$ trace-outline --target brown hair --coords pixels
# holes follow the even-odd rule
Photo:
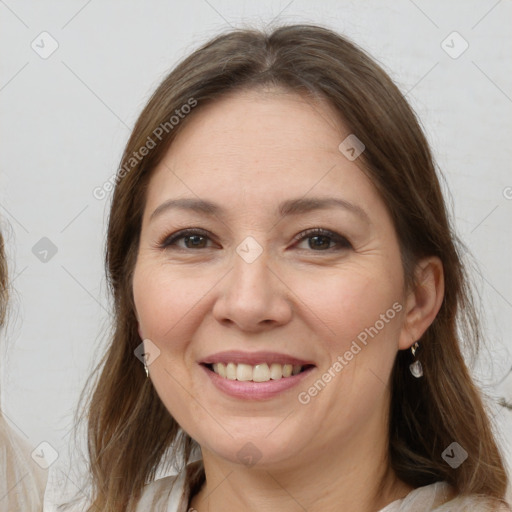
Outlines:
[[[175,456],[187,462],[194,443],[166,410],[133,351],[142,342],[138,334],[132,291],[132,275],[136,261],[146,190],[152,171],[162,159],[177,133],[185,126],[193,112],[171,128],[168,120],[184,105],[197,101],[197,109],[229,92],[263,86],[275,86],[310,97],[327,99],[346,125],[367,147],[357,162],[378,189],[389,210],[398,235],[407,282],[412,285],[414,264],[423,256],[439,256],[444,267],[445,296],[439,313],[420,341],[424,378],[415,380],[409,373],[410,352],[399,351],[391,378],[392,391],[389,430],[390,463],[398,477],[415,488],[442,480],[452,484],[460,494],[478,493],[502,500],[508,483],[506,474],[479,391],[471,378],[461,353],[458,325],[465,341],[476,350],[480,338],[478,321],[456,239],[452,231],[429,146],[412,109],[386,73],[366,53],[340,35],[316,25],[281,26],[268,34],[254,30],[236,30],[216,37],[182,61],[159,86],[140,115],[124,151],[111,208],[106,255],[107,275],[114,300],[115,323],[113,337],[102,363],[88,409],[88,444],[94,496],[90,511],[117,512],[134,510],[146,481],[153,479],[156,467],[172,442]],[[455,440],[469,453],[469,458],[455,470],[441,458],[442,452]],[[168,128],[149,153],[134,164],[133,157],[165,122]],[[203,468],[193,478],[193,491],[204,481]]]

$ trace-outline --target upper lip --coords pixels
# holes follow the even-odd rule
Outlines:
[[[264,363],[273,364],[271,363],[299,365],[302,366],[311,365],[315,365],[312,361],[301,359],[287,354],[275,352],[263,351],[254,352],[232,351],[223,351],[208,356],[200,361],[201,364],[227,363],[255,365]]]

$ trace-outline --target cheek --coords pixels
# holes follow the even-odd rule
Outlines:
[[[322,332],[316,332],[328,355],[328,359],[318,377],[325,382],[329,382],[315,406],[322,410],[327,409],[348,425],[357,424],[356,418],[363,418],[372,414],[385,391],[396,355],[403,311],[402,282],[400,273],[394,273],[393,269],[354,267],[347,266],[344,270],[314,282],[310,280],[301,290],[303,301],[314,314],[311,318]],[[308,395],[312,388],[304,390]],[[311,396],[317,396],[314,388]],[[340,424],[333,420],[332,425]]]
[[[133,284],[134,299],[139,323],[139,330],[142,337],[151,339],[160,344],[169,338],[180,338],[179,333],[186,329],[194,314],[194,307],[199,304],[201,299],[210,287],[201,274],[191,277],[189,273],[186,278],[180,277],[179,272],[166,270],[165,265],[155,264],[142,264],[135,269]]]
[[[189,393],[183,393],[183,385],[192,392],[192,383],[188,381],[187,367],[192,363],[187,358],[187,348],[195,325],[198,321],[198,303],[205,294],[205,278],[180,278],[178,272],[171,273],[165,266],[157,263],[142,261],[135,269],[133,281],[133,295],[139,323],[139,332],[142,339],[148,339],[157,346],[160,352],[150,367],[150,374],[153,385],[165,406],[176,417],[187,422],[199,412],[195,403],[191,403]]]
[[[348,266],[341,271],[315,279],[302,280],[303,286],[297,288],[297,294],[312,313],[312,318],[319,330],[319,337],[327,341],[329,352],[343,353],[354,339],[362,333],[362,339],[366,330],[377,324],[378,331],[383,330],[383,321],[381,315],[384,315],[384,326],[398,325],[396,306],[393,310],[393,304],[401,300],[401,281],[392,277],[392,272],[377,272],[373,269],[365,269]],[[302,282],[300,278],[295,283]]]

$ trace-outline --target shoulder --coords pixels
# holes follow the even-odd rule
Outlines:
[[[0,475],[0,500],[3,506],[7,506],[9,510],[41,510],[42,502],[48,472],[43,468],[45,464],[43,450],[36,451],[23,439],[12,430],[0,412]]]
[[[90,494],[92,490],[89,476],[85,474],[85,468],[80,468],[76,470],[69,466],[69,461],[61,461],[61,463],[55,462],[50,471],[50,475],[46,489],[43,512],[56,512],[60,511],[73,512],[85,512],[90,506]],[[171,474],[163,473],[154,480],[146,484],[136,507],[136,512],[187,512],[188,498],[188,489],[185,485],[185,471],[177,472],[173,469]],[[78,496],[77,491],[79,486],[82,491]],[[68,473],[72,478],[68,479]]]
[[[402,499],[392,503],[379,512],[512,512],[506,505],[502,505],[491,498],[477,495],[458,495],[455,489],[446,482],[436,482],[436,483],[415,489]]]
[[[510,512],[512,509],[504,504],[497,502],[494,500],[478,496],[467,496],[463,497],[459,497],[449,502],[438,508],[434,509],[437,512]]]
[[[185,471],[175,475],[167,476],[151,482],[145,487],[140,500],[137,506],[136,512],[144,512],[150,510],[154,512],[181,512],[187,510],[188,494],[185,484]]]
[[[438,508],[434,509],[437,512],[464,512],[468,511],[475,512],[511,512],[512,509],[506,505],[498,502],[494,499],[488,497],[476,495],[460,495],[444,504]]]

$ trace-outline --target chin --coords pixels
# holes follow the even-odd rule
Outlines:
[[[301,451],[297,446],[301,444],[291,433],[283,432],[268,433],[272,430],[268,430],[259,436],[255,435],[254,431],[245,433],[240,431],[232,436],[224,432],[222,438],[217,437],[212,441],[211,430],[209,434],[208,441],[203,443],[201,439],[197,440],[202,450],[210,453],[217,458],[221,458],[234,464],[249,467],[256,467],[262,469],[269,469],[292,463],[292,459]],[[273,422],[274,426],[278,423]]]

